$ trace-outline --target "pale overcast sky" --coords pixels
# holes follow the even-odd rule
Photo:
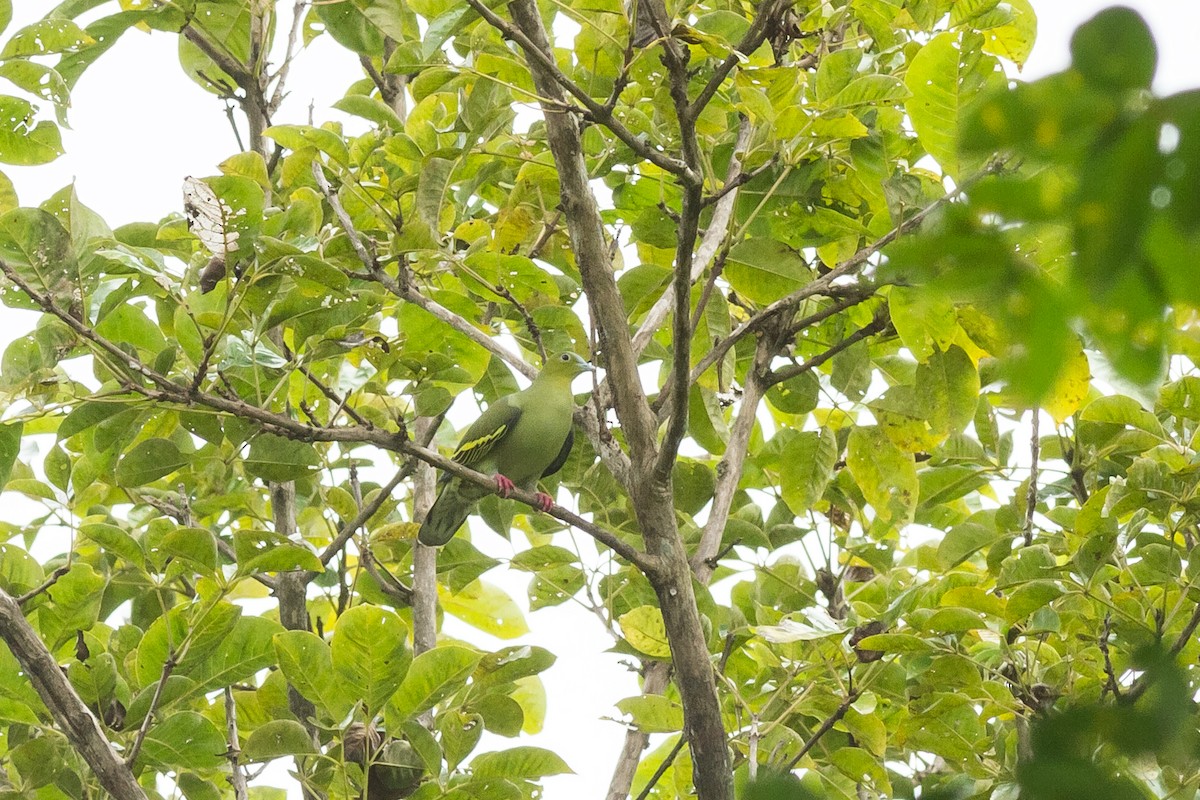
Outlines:
[[[22,204],[35,205],[73,179],[80,197],[114,226],[136,220],[156,220],[169,213],[181,211],[181,181],[187,175],[214,175],[217,165],[237,148],[219,102],[190,82],[175,66],[176,37],[160,33],[149,35],[133,31],[97,63],[78,84],[70,114],[71,131],[63,132],[67,155],[48,166],[33,168],[0,166],[15,182]],[[528,620],[535,631],[520,642],[544,645],[560,656],[556,666],[543,675],[550,703],[544,733],[530,741],[559,751],[577,773],[546,781],[548,798],[601,797],[621,742],[623,727],[602,717],[618,715],[612,703],[637,691],[634,679],[605,649],[611,644],[588,618],[581,622],[579,609],[570,604],[537,612]],[[1128,3],[1148,19],[1161,49],[1156,90],[1170,92],[1200,86],[1200,4],[1194,0],[1142,0]],[[337,115],[327,109],[358,76],[356,63],[346,52],[320,42],[293,67],[289,103],[277,117],[279,121],[305,121],[311,101],[318,122]],[[1087,0],[1032,0],[1040,18],[1038,44],[1022,75],[1031,79],[1063,68],[1068,62],[1067,44],[1073,28],[1109,4]],[[32,317],[6,309],[0,312],[0,349],[14,335],[28,329]],[[16,26],[31,21],[46,8],[45,0],[15,0]],[[524,604],[525,576],[495,577]],[[449,623],[455,633],[487,647],[501,645]],[[485,742],[482,750],[506,746],[504,740]],[[278,786],[291,783],[277,771]]]

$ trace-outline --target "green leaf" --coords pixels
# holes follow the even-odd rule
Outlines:
[[[22,28],[13,35],[0,52],[0,60],[59,53],[66,53],[78,50],[95,43],[94,39],[73,22],[63,19],[47,18]]]
[[[252,440],[249,452],[243,464],[247,473],[264,481],[283,482],[305,478],[321,466],[321,459],[314,447],[309,443],[290,439],[270,433],[264,433],[257,436]]]
[[[147,315],[143,309],[136,305],[122,304],[107,314],[96,326],[95,331],[107,339],[136,349],[143,361],[152,362],[168,345],[162,331]]]
[[[818,431],[801,431],[789,440],[784,450],[782,458],[784,466],[780,474],[780,487],[784,501],[795,515],[803,515],[820,499],[833,475],[838,453],[836,438],[830,429],[823,428]]]
[[[771,406],[784,413],[801,415],[809,413],[817,407],[821,386],[815,371],[810,370],[771,386],[766,393],[766,399]]]
[[[919,483],[913,456],[900,450],[878,426],[855,428],[850,435],[847,447],[847,467],[867,500],[874,508],[880,520],[900,525],[910,522],[919,497]]]
[[[217,566],[217,543],[212,533],[208,530],[196,528],[182,528],[168,533],[158,543],[159,550],[165,555],[182,558],[208,572],[214,571]]]
[[[683,722],[683,709],[679,704],[661,695],[640,695],[619,700],[616,704],[617,708],[633,718],[633,724],[644,733],[670,733],[682,730]]]
[[[12,20],[12,0],[0,0],[0,33],[7,29]]]
[[[302,150],[307,147],[314,147],[328,155],[342,165],[349,165],[350,161],[349,151],[346,144],[340,136],[332,131],[307,125],[277,125],[265,129],[263,135],[274,140],[283,147],[296,151]],[[348,2],[341,5],[350,5]]]
[[[466,680],[476,668],[483,656],[479,653],[462,647],[449,645],[436,647],[417,656],[413,661],[399,688],[392,698],[388,709],[403,719],[411,718],[429,709],[466,684]]]
[[[338,618],[331,642],[332,663],[336,672],[352,692],[365,703],[369,713],[378,713],[401,684],[414,657],[407,644],[408,628],[394,612],[374,606],[360,605],[350,609]]]
[[[8,480],[19,453],[24,425],[21,421],[0,424],[0,490],[3,489]]]
[[[240,575],[249,575],[262,572],[276,572],[299,569],[320,572],[324,569],[319,559],[306,543],[294,541],[280,534],[266,531],[244,530],[234,532],[234,548]]]
[[[1023,67],[1032,51],[1037,36],[1037,20],[1036,13],[1029,0],[1007,0],[1007,4],[1011,8],[1012,18],[1010,22],[985,31],[985,41],[983,48],[986,52],[1010,60],[1019,67]]]
[[[502,650],[483,656],[475,672],[473,685],[478,690],[490,689],[503,686],[537,674],[547,669],[555,663],[556,656],[544,648],[527,645],[504,648]]]
[[[105,523],[88,523],[80,526],[80,533],[102,547],[106,552],[120,557],[131,565],[140,566],[144,565],[145,558],[141,547],[128,532],[116,526]]]
[[[646,655],[658,658],[670,658],[671,654],[662,613],[656,606],[644,605],[633,609],[618,618],[618,623],[624,636],[630,645]]]
[[[994,527],[968,521],[952,528],[944,535],[937,552],[939,563],[946,569],[953,568],[984,547],[988,547],[1004,535],[996,531]]]
[[[45,577],[44,571],[39,563],[26,551],[14,544],[0,544],[0,588],[12,595],[18,597],[40,585]]]
[[[133,487],[145,485],[185,467],[189,462],[188,458],[181,453],[177,445],[171,440],[159,438],[142,441],[123,456],[117,466],[115,475],[118,486]]]
[[[250,762],[271,760],[275,758],[317,752],[311,738],[303,725],[294,720],[286,719],[270,721],[253,731],[248,738],[241,754]]]
[[[978,167],[981,162],[976,158],[965,162],[958,149],[959,130],[966,106],[993,77],[994,60],[982,56],[978,36],[946,32],[935,37],[913,57],[905,77],[905,84],[912,94],[904,104],[920,142],[950,176],[958,180]]]
[[[362,117],[382,127],[389,127],[393,130],[401,132],[404,128],[403,122],[391,107],[378,98],[364,95],[347,95],[333,104],[333,108],[354,116]]]
[[[415,205],[418,216],[430,227],[435,236],[439,236],[453,225],[453,216],[447,221],[442,218],[444,204],[455,162],[441,158],[427,158],[423,164],[418,178]]]
[[[534,780],[551,775],[574,774],[562,758],[552,751],[530,746],[521,746],[502,751],[481,754],[472,759],[471,766],[474,777],[482,779],[513,780]]]
[[[330,720],[340,720],[349,712],[354,702],[344,689],[344,685],[334,670],[330,646],[319,637],[309,631],[286,631],[273,636],[273,644],[279,667],[291,686],[307,699],[315,704]]]
[[[70,101],[69,90],[61,75],[53,69],[29,60],[17,59],[0,63],[0,76],[6,79],[27,92],[62,107],[69,105]]]
[[[27,101],[12,96],[0,95],[0,162],[21,166],[31,166],[49,163],[64,153],[59,128],[52,122],[45,120],[34,122],[34,107]]]
[[[731,249],[727,258],[724,275],[740,296],[760,305],[766,305],[803,286],[811,280],[811,271],[808,264],[800,254],[782,242],[764,238],[752,238],[737,244]]]
[[[1070,46],[1073,66],[1096,88],[1106,92],[1149,88],[1156,68],[1157,52],[1153,36],[1141,15],[1129,8],[1115,7],[1103,10],[1077,30],[1071,40]]]
[[[198,661],[197,666],[188,672],[197,682],[197,692],[208,691],[250,679],[258,672],[274,664],[272,637],[283,629],[279,623],[266,617],[242,616],[237,619],[228,634],[221,638],[207,657]]]
[[[224,764],[227,745],[221,732],[212,721],[193,711],[180,711],[165,716],[163,721],[149,727],[138,761],[170,769],[190,769],[195,770],[214,769]]]

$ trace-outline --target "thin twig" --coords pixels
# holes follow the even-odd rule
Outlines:
[[[71,568],[69,564],[65,564],[55,569],[42,584],[28,592],[16,598],[16,601],[19,606],[23,606],[29,601],[41,594],[49,590],[62,576],[69,572]]]
[[[851,705],[857,700],[860,692],[856,689],[851,689],[847,696],[833,713],[828,716],[813,733],[797,754],[789,762],[783,771],[790,772],[833,726],[844,717]]]
[[[298,52],[296,45],[299,40],[299,35],[304,19],[304,9],[308,4],[308,0],[297,0],[293,7],[293,15],[284,58],[279,68],[272,78],[275,84],[272,96],[267,106],[269,114],[274,114],[278,109],[285,94],[285,87],[290,67]]]
[[[315,442],[320,441],[371,444],[386,450],[412,455],[440,469],[492,490],[496,488],[494,477],[476,471],[410,441],[405,434],[358,426],[322,427],[302,422],[285,415],[250,404],[233,396],[220,396],[191,391],[145,365],[137,357],[123,350],[60,307],[49,297],[35,289],[15,270],[1,259],[0,270],[29,297],[46,311],[64,322],[85,340],[116,359],[119,364],[150,382],[154,388],[130,381],[124,388],[156,402],[177,404],[184,407],[205,406],[255,423],[261,430],[299,441]],[[657,573],[660,559],[628,544],[612,533],[555,504],[547,513],[583,531],[647,573]],[[539,510],[542,502],[535,493],[516,487],[509,497]]]
[[[126,757],[125,762],[127,766],[132,767],[136,762],[156,710],[161,699],[164,688],[176,664],[176,655],[172,650],[164,662],[160,678],[157,684],[148,709],[136,736],[135,740]]]
[[[367,249],[337,195],[333,191],[324,173],[323,167],[317,159],[312,162],[312,174],[323,194],[346,233],[356,254],[367,269],[373,273],[380,271],[378,263],[375,258]]]
[[[1111,611],[1105,615],[1102,633],[1098,640],[1098,644],[1104,659],[1104,667],[1106,678],[1105,690],[1112,692],[1115,698],[1120,699],[1121,693],[1112,662],[1108,641],[1111,634]]]
[[[236,709],[236,704],[233,696],[232,687],[225,687],[224,692],[228,748],[226,754],[231,766],[231,773],[228,779],[234,790],[236,800],[248,800],[248,787],[245,773],[240,763],[240,753]]]
[[[1033,541],[1034,516],[1036,511],[1038,488],[1038,475],[1040,456],[1039,421],[1040,417],[1039,409],[1035,407],[1031,411],[1031,435],[1030,444],[1031,462],[1029,480],[1026,499],[1026,510],[1024,524],[1024,541],[1026,547],[1031,546]]]
[[[519,44],[529,60],[537,63],[538,68],[559,86],[582,104],[589,118],[609,129],[613,134],[642,158],[677,176],[686,183],[699,183],[700,177],[687,164],[660,151],[631,131],[613,116],[612,110],[594,100],[587,91],[577,85],[564,74],[552,57],[535,44],[522,30],[500,17],[481,0],[467,0],[473,9],[506,38]]]
[[[841,341],[831,346],[821,353],[801,363],[773,371],[765,378],[764,382],[767,388],[812,370],[824,363],[836,355],[870,336],[880,333],[889,328],[891,324],[888,315],[881,310],[874,320],[851,334]]]
[[[672,749],[658,766],[642,790],[637,796],[636,800],[646,800],[656,784],[670,767],[676,757],[679,753],[686,742],[685,736],[681,733]]]

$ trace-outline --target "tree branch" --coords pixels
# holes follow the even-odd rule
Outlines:
[[[560,70],[552,55],[539,16],[536,31],[531,27],[529,18],[519,19],[518,3],[509,4],[516,24],[510,24],[494,12],[480,0],[467,0],[473,9],[506,38],[517,43],[525,53],[540,95],[553,101],[555,108],[543,108],[548,113],[562,113],[571,107],[564,90],[582,103],[589,118],[607,128],[632,150],[644,159],[688,182],[698,182],[699,178],[684,162],[666,155],[637,136],[612,115],[612,109],[594,100],[587,92],[572,81]]]
[[[828,716],[813,733],[797,754],[789,762],[786,766],[785,771],[790,772],[833,726],[844,717],[851,705],[857,700],[859,693],[857,689],[851,689],[847,696],[833,713]]]
[[[652,463],[657,451],[657,423],[649,409],[637,372],[637,358],[630,341],[627,316],[613,275],[603,223],[588,177],[579,130],[576,124],[555,105],[565,102],[565,97],[555,75],[558,71],[550,54],[550,46],[536,4],[528,0],[515,0],[510,6],[537,90],[552,103],[543,105],[547,137],[559,174],[561,204],[592,316],[596,320],[604,362],[614,386],[615,404],[635,462]],[[469,1],[486,18],[496,16],[478,0]]]
[[[733,499],[740,481],[760,401],[765,390],[763,379],[775,350],[774,343],[765,337],[758,341],[754,360],[748,371],[739,408],[724,455],[716,468],[716,484],[708,518],[702,531],[700,541],[691,559],[692,569],[700,582],[706,584],[713,571]]]
[[[634,777],[643,752],[649,741],[649,734],[635,727],[627,731],[624,744],[616,765],[606,796],[606,800],[628,800]],[[670,673],[670,664],[662,661],[652,661],[646,666],[642,689],[642,695],[661,695],[666,689]]]
[[[125,759],[126,765],[132,768],[135,764],[159,703],[166,684],[176,664],[176,655],[173,651],[168,653],[163,665],[160,677],[145,716],[142,721],[133,744],[130,749]]]
[[[228,779],[234,790],[235,800],[248,800],[248,789],[245,772],[240,764],[240,754],[236,710],[236,705],[231,687],[224,687],[224,698],[228,748],[226,755],[230,763],[231,773]]]
[[[691,104],[688,113],[693,119],[698,118],[734,67],[741,62],[737,54],[751,55],[766,40],[770,20],[790,4],[774,0],[761,0],[755,18],[740,41],[735,48],[735,52],[729,54],[715,70],[712,76]]]
[[[692,282],[697,281],[720,248],[729,231],[736,200],[737,191],[729,190],[717,203],[693,260],[690,278]],[[668,291],[661,295],[640,323],[633,339],[633,346],[636,353],[643,352],[674,306],[674,296]],[[747,118],[742,116],[737,139],[727,172],[726,185],[736,182],[742,170],[742,162],[739,155],[750,142],[751,127]]]
[[[23,615],[15,599],[0,588],[0,635],[20,664],[26,676],[50,712],[55,722],[98,779],[101,786],[116,800],[147,800],[146,794],[122,759],[118,757],[103,733],[97,720],[72,687],[59,665]]]
[[[766,389],[816,368],[836,355],[868,337],[879,333],[889,328],[891,323],[886,311],[880,308],[880,313],[869,323],[819,354],[801,363],[770,372],[764,379]]]

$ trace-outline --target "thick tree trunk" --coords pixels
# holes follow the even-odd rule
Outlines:
[[[514,0],[509,7],[517,27],[543,58],[526,53],[538,95],[552,101],[543,106],[548,140],[558,170],[562,208],[592,314],[596,320],[620,422],[631,452],[631,493],[649,554],[659,561],[647,574],[659,597],[684,710],[686,736],[693,753],[693,780],[700,800],[728,800],[733,796],[731,770],[713,672],[691,583],[691,571],[675,525],[669,469],[665,478],[655,480],[658,424],[642,390],[627,317],[613,274],[602,220],[588,181],[578,123],[561,109],[569,100],[544,59],[552,50],[534,0]]]

